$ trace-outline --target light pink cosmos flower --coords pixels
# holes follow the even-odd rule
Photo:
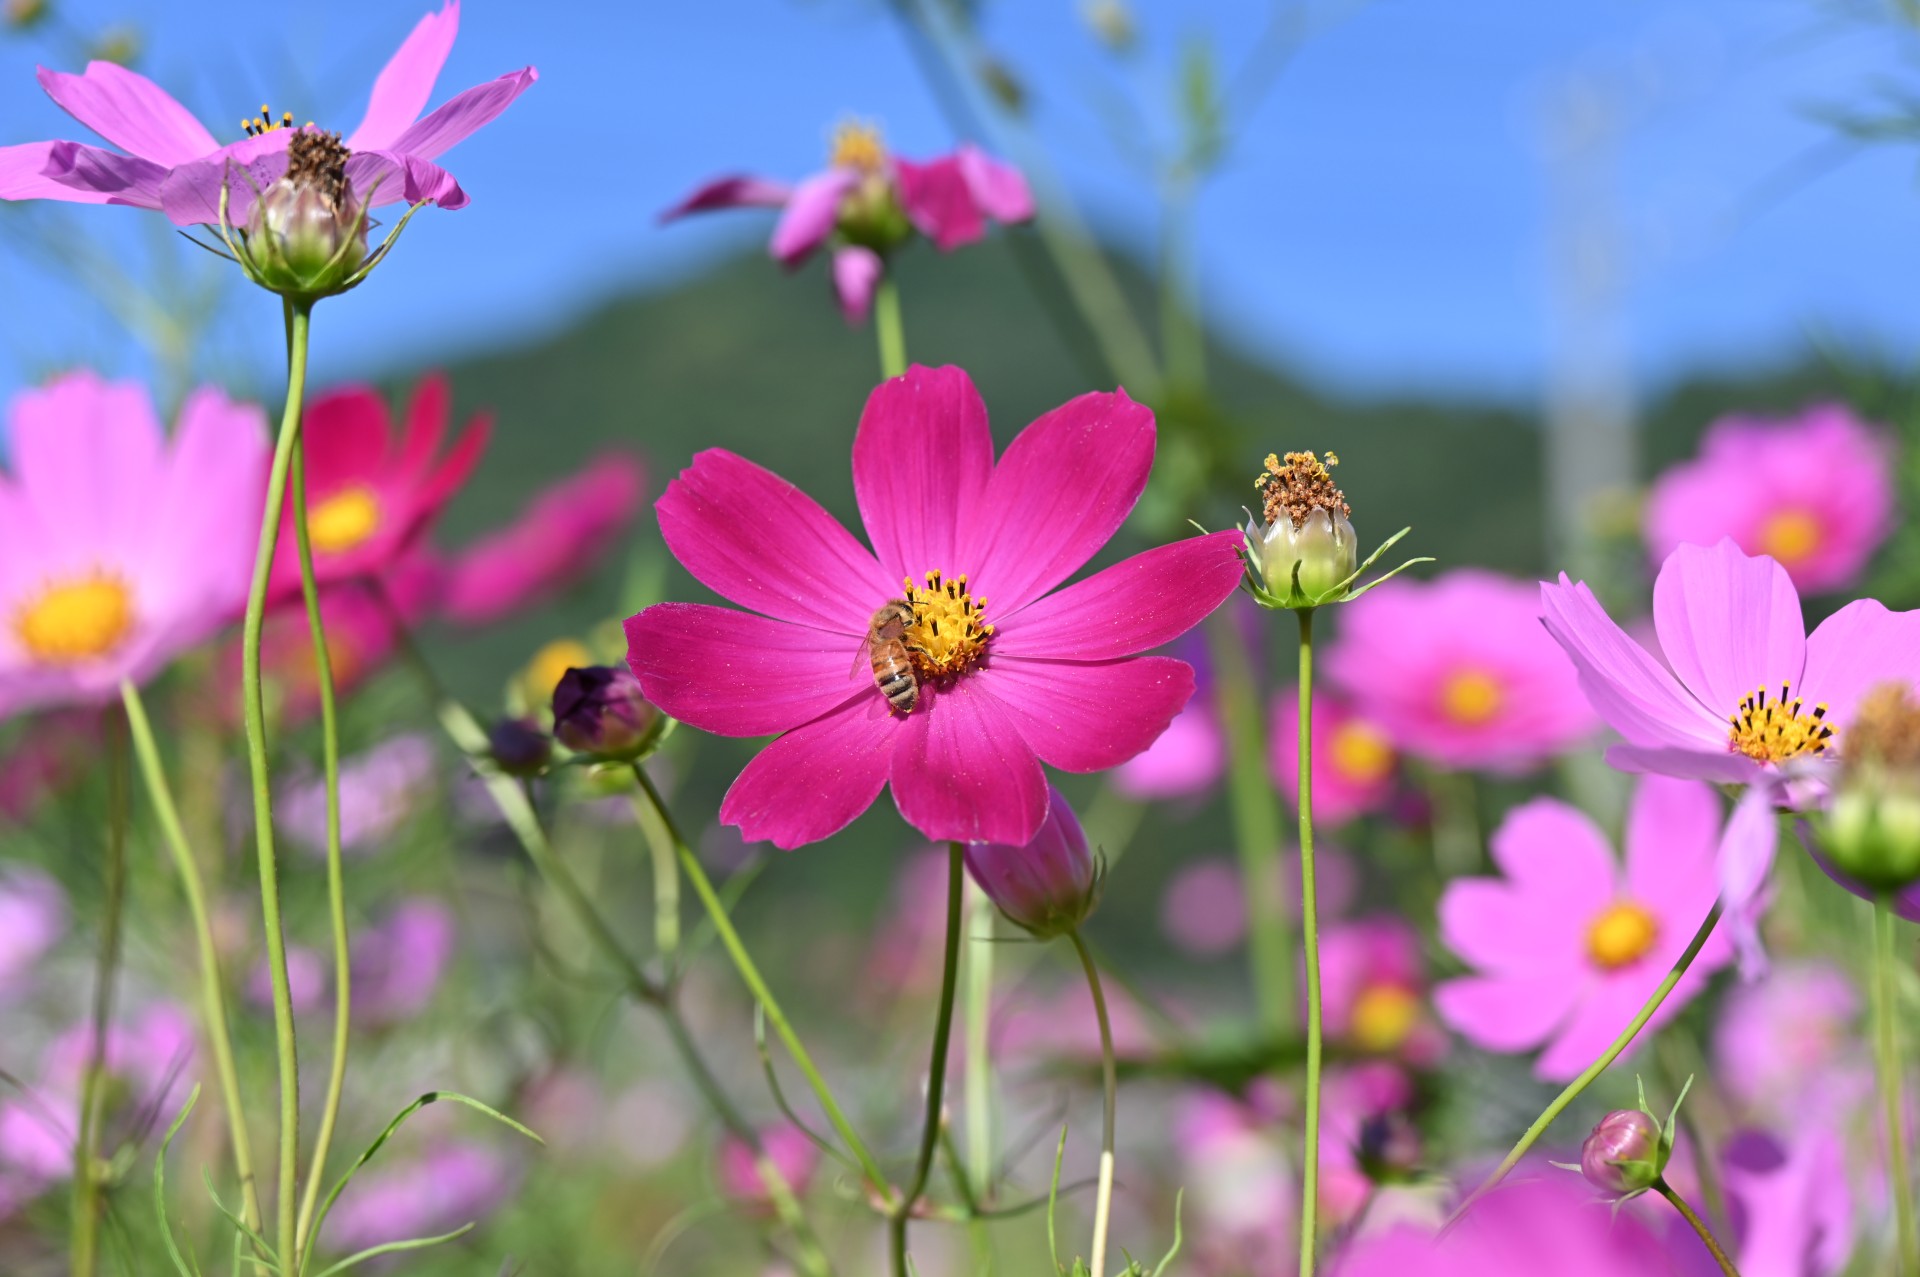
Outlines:
[[[770,1213],[773,1208],[772,1192],[762,1176],[753,1150],[746,1140],[727,1134],[717,1149],[715,1172],[721,1191],[733,1202],[751,1211]],[[781,1123],[758,1131],[761,1147],[791,1191],[797,1196],[804,1194],[820,1159],[820,1150],[804,1132],[789,1123]]]
[[[245,227],[255,194],[284,175],[292,115],[243,121],[243,137],[224,146],[179,102],[147,78],[111,62],[94,61],[81,76],[39,69],[40,86],[61,108],[120,150],[62,140],[0,147],[0,200],[42,199],[131,206],[164,212],[175,225],[218,224],[221,187],[230,189],[229,223]],[[448,210],[464,207],[469,198],[451,175],[432,161],[496,117],[538,77],[532,66],[463,92],[420,119],[452,44],[459,22],[459,0],[449,0],[439,12],[423,17],[375,80],[365,117],[343,141],[351,152],[346,175],[367,206],[428,201]]]
[[[17,994],[29,984],[39,959],[58,942],[67,929],[68,907],[66,895],[57,882],[43,872],[22,864],[0,862],[0,1003]]]
[[[1719,858],[1721,887],[1749,971],[1760,962],[1752,921],[1778,839],[1773,808],[1817,799],[1822,761],[1845,749],[1847,725],[1864,693],[1890,681],[1912,688],[1920,677],[1920,611],[1892,613],[1876,600],[1858,600],[1843,607],[1807,635],[1796,590],[1787,572],[1771,558],[1748,556],[1729,538],[1711,548],[1684,544],[1663,563],[1654,588],[1654,620],[1665,666],[1610,619],[1586,585],[1561,578],[1541,585],[1542,620],[1570,658],[1595,709],[1627,742],[1609,749],[1608,761],[1622,770],[1679,776],[1748,787],[1728,827]]]
[[[1212,958],[1236,949],[1245,938],[1248,924],[1243,879],[1238,864],[1224,856],[1206,856],[1187,862],[1174,873],[1161,894],[1160,920],[1163,933],[1176,948],[1194,958]],[[1360,891],[1359,873],[1351,857],[1331,845],[1317,846],[1317,898],[1322,919],[1339,916],[1351,906]],[[1289,918],[1299,918],[1298,851],[1288,851],[1282,876],[1283,907]]]
[[[422,806],[423,797],[432,791],[439,770],[434,740],[421,733],[402,733],[341,762],[339,779],[340,837],[343,853],[366,855],[380,850]],[[283,785],[275,805],[279,821],[289,834],[315,855],[324,855],[327,841],[327,798],[324,780],[310,773],[296,776]]]
[[[1741,1277],[1833,1277],[1845,1270],[1855,1248],[1854,1203],[1842,1146],[1835,1132],[1802,1122],[1797,1139],[1787,1141],[1754,1129],[1736,1133],[1722,1155],[1722,1180],[1732,1227],[1718,1239],[1728,1247]],[[1667,1246],[1682,1277],[1717,1277],[1722,1271],[1689,1225],[1667,1211]]]
[[[593,459],[578,473],[538,493],[517,521],[484,537],[456,553],[447,566],[447,577],[440,607],[447,618],[460,625],[488,624],[548,598],[589,570],[638,511],[645,487],[645,472],[639,461],[627,452],[609,451]]]
[[[1294,1231],[1299,1199],[1295,1141],[1283,1124],[1288,1102],[1264,1079],[1242,1100],[1211,1089],[1192,1091],[1181,1098],[1174,1116],[1173,1139],[1179,1160],[1189,1230],[1194,1244],[1194,1262],[1202,1273],[1218,1275],[1291,1271],[1298,1244]]]
[[[1426,582],[1394,580],[1341,610],[1340,629],[1325,660],[1330,680],[1365,720],[1379,728],[1398,749],[1445,768],[1524,772],[1584,738],[1595,722],[1571,671],[1540,629],[1534,587],[1487,571],[1461,568]]]
[[[1170,722],[1165,731],[1142,752],[1113,770],[1112,783],[1115,790],[1131,799],[1146,802],[1202,795],[1212,790],[1225,772],[1228,750],[1215,714],[1204,690],[1197,692],[1182,711]]]
[[[1779,422],[1735,416],[1716,421],[1706,433],[1698,458],[1669,469],[1655,481],[1646,505],[1645,536],[1654,561],[1662,562],[1682,544],[1711,545],[1726,536],[1750,554],[1770,556],[1787,570],[1797,587],[1813,593],[1840,589],[1851,583],[1894,527],[1895,505],[1891,441],[1883,430],[1863,422],[1844,406],[1828,403]]]
[[[721,736],[784,734],[760,752],[729,789],[720,816],[749,839],[791,848],[830,836],[866,809],[889,783],[902,816],[929,839],[1026,844],[1047,813],[1044,763],[1073,773],[1107,769],[1139,753],[1163,731],[1194,690],[1191,667],[1166,657],[1134,656],[1189,629],[1234,591],[1241,573],[1237,533],[1215,533],[1148,550],[1056,592],[1115,533],[1143,490],[1153,460],[1153,415],[1121,392],[1084,395],[1034,421],[995,462],[984,402],[963,370],[915,368],[880,385],[870,397],[853,445],[853,485],[872,552],[794,486],[728,451],[702,451],[656,504],[666,544],[694,577],[754,614],[697,604],[661,603],[628,620],[629,660],[649,699],[676,718]],[[902,636],[919,688],[911,713],[894,709],[871,673],[866,637],[875,611],[908,596],[915,619]]]
[[[354,1020],[372,1028],[388,1026],[416,1016],[429,1006],[455,949],[456,929],[453,913],[444,903],[425,896],[401,901],[382,921],[356,935],[351,952]]]
[[[1426,1003],[1427,979],[1418,933],[1402,919],[1383,914],[1330,926],[1321,936],[1322,1014],[1327,1037],[1366,1055],[1392,1056],[1423,1067],[1432,1065],[1444,1054],[1447,1042],[1431,1019]]]
[[[1778,964],[1763,980],[1733,988],[1723,1004],[1713,1035],[1713,1080],[1742,1111],[1779,1123],[1807,1121],[1810,1112],[1830,1114],[1833,1125],[1841,1124],[1843,1113],[1872,1090],[1872,1078],[1859,1021],[1862,1010],[1860,995],[1851,979],[1837,965],[1810,961]]]
[[[146,682],[182,651],[204,640],[238,610],[247,590],[250,554],[245,543],[256,535],[268,456],[263,414],[210,388],[193,392],[183,405],[175,436],[168,440],[144,390],[131,383],[108,383],[90,373],[75,373],[15,397],[10,410],[10,467],[0,478],[0,648],[0,716],[52,703],[99,704],[116,699],[122,679]]]
[[[327,1219],[324,1230],[325,1241],[337,1251],[352,1252],[392,1242],[444,1233],[486,1217],[511,1195],[518,1179],[512,1162],[498,1149],[476,1142],[442,1139],[421,1152],[392,1163],[379,1163],[355,1176],[350,1188]]]
[[[832,282],[843,313],[852,324],[864,320],[885,269],[885,256],[913,231],[919,231],[943,253],[982,239],[989,219],[1012,224],[1034,217],[1033,197],[1020,171],[966,143],[951,155],[920,163],[890,155],[873,126],[850,122],[836,131],[828,168],[792,186],[752,176],[730,175],[707,183],[661,215],[663,223],[693,213],[741,207],[782,208],[769,249],[782,266],[796,268],[822,246],[833,240]]]
[[[1447,1024],[1484,1049],[1514,1053],[1547,1044],[1534,1069],[1543,1080],[1562,1081],[1576,1076],[1621,1031],[1687,946],[1716,897],[1715,856],[1721,830],[1719,801],[1708,785],[1652,775],[1639,782],[1628,816],[1625,865],[1618,865],[1603,833],[1580,811],[1555,799],[1538,798],[1512,811],[1493,834],[1490,850],[1503,878],[1467,878],[1450,883],[1439,905],[1441,936],[1478,974],[1445,982],[1436,990],[1436,1006]],[[1732,955],[1725,935],[1715,932],[1650,1023],[1656,1027],[1672,1017]]]
[[[1398,758],[1388,734],[1357,711],[1344,696],[1316,689],[1312,706],[1313,813],[1317,825],[1334,826],[1383,808],[1394,795]],[[1290,804],[1297,810],[1299,750],[1297,724],[1298,687],[1289,687],[1273,698],[1270,708],[1271,775]]]

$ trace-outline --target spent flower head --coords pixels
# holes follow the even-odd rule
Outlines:
[[[296,130],[288,143],[286,172],[260,192],[238,241],[237,259],[251,279],[272,291],[294,298],[318,298],[342,291],[359,282],[355,277],[367,260],[368,213],[346,172],[350,153],[338,134],[309,127]]]
[[[1261,516],[1250,515],[1243,531],[1247,587],[1257,601],[1268,608],[1309,609],[1326,604],[1347,602],[1425,558],[1411,560],[1362,587],[1354,588],[1358,577],[1409,530],[1403,529],[1360,563],[1349,503],[1333,479],[1330,469],[1340,463],[1331,451],[1323,459],[1311,450],[1268,455],[1254,485],[1263,503]]]
[[[1819,827],[1822,847],[1838,871],[1877,891],[1896,891],[1920,879],[1920,702],[1905,683],[1889,682],[1875,687],[1860,701],[1848,737],[1837,791]]]

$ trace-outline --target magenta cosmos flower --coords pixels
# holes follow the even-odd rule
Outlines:
[[[1720,800],[1705,784],[1655,776],[1641,780],[1629,810],[1624,867],[1617,863],[1605,835],[1581,812],[1554,799],[1536,799],[1514,810],[1493,834],[1490,850],[1503,878],[1468,878],[1450,883],[1438,907],[1442,938],[1478,973],[1443,983],[1435,993],[1441,1018],[1476,1045],[1496,1052],[1518,1052],[1546,1045],[1534,1071],[1549,1082],[1570,1079],[1591,1062],[1626,1025],[1686,947],[1716,898],[1715,856],[1720,834]],[[1675,1014],[1732,955],[1723,934],[1712,936],[1651,1022],[1657,1026]]]
[[[1652,1233],[1631,1211],[1616,1217],[1592,1201],[1591,1190],[1574,1177],[1561,1174],[1552,1178],[1510,1183],[1481,1201],[1454,1231],[1440,1237],[1411,1225],[1400,1225],[1365,1236],[1349,1247],[1337,1268],[1340,1277],[1562,1277],[1662,1277],[1676,1272]]]
[[[1654,484],[1646,506],[1645,536],[1654,560],[1661,562],[1684,542],[1708,546],[1727,536],[1749,554],[1770,556],[1786,569],[1798,588],[1812,592],[1835,590],[1850,585],[1894,526],[1895,502],[1890,441],[1881,430],[1863,423],[1842,405],[1820,405],[1782,422],[1730,416],[1715,422],[1706,434],[1698,457],[1669,469]]]
[[[0,648],[0,715],[54,703],[95,704],[113,700],[123,679],[143,682],[238,612],[249,582],[248,541],[256,536],[268,455],[264,419],[257,408],[233,403],[217,390],[200,389],[186,399],[173,440],[167,439],[143,388],[78,372],[15,398],[10,411],[11,465],[0,481]]]
[[[153,82],[112,62],[94,61],[80,76],[40,69],[37,76],[44,91],[75,119],[121,150],[62,140],[0,147],[0,200],[43,199],[132,206],[164,212],[175,225],[218,224],[222,186],[229,189],[228,221],[245,227],[255,194],[284,175],[294,116],[290,112],[275,121],[267,108],[237,126],[244,136],[224,145],[180,103]],[[469,199],[451,175],[432,161],[497,116],[538,77],[532,66],[468,90],[421,118],[458,29],[459,0],[449,0],[440,12],[422,18],[375,80],[365,117],[343,141],[352,154],[345,168],[353,189],[366,206],[427,201],[449,210],[463,207]]]
[[[1399,760],[1388,735],[1337,694],[1316,689],[1312,706],[1313,816],[1328,828],[1380,809],[1393,797]],[[1298,810],[1299,752],[1297,722],[1298,688],[1290,686],[1272,699],[1269,720],[1272,777],[1292,807]]]
[[[1397,748],[1441,767],[1516,772],[1537,766],[1589,733],[1595,722],[1571,670],[1540,629],[1534,587],[1489,572],[1457,569],[1428,582],[1393,581],[1342,609],[1340,629],[1325,662],[1331,680],[1363,719],[1380,729]]]
[[[933,840],[1024,844],[1034,838],[1049,806],[1043,764],[1082,773],[1113,767],[1151,744],[1192,695],[1192,668],[1172,658],[1135,656],[1191,628],[1234,591],[1240,572],[1237,531],[1202,536],[1150,550],[1055,591],[1114,535],[1142,492],[1154,459],[1153,414],[1121,392],[1086,394],[1037,419],[995,461],[984,402],[963,370],[917,368],[881,384],[867,402],[852,449],[853,486],[872,552],[793,485],[727,451],[707,450],[671,484],[656,506],[666,544],[694,577],[752,613],[686,603],[659,604],[628,620],[629,660],[649,699],[676,718],[723,736],[783,735],[761,752],[731,786],[719,814],[749,839],[791,848],[830,836],[867,808],[888,784],[906,821]],[[874,665],[918,684],[910,713],[881,692]],[[904,599],[892,636],[870,656],[867,636],[877,612]]]
[[[890,155],[875,127],[851,121],[835,131],[828,167],[792,186],[752,176],[733,175],[710,181],[661,215],[665,222],[693,213],[740,207],[770,207],[783,209],[770,241],[771,254],[784,266],[795,269],[821,247],[832,242],[832,283],[848,322],[863,321],[885,268],[885,257],[918,230],[943,253],[982,239],[989,219],[1012,224],[1034,216],[1034,204],[1028,185],[1019,171],[968,144],[949,155],[922,164]]]
[[[1608,761],[1623,770],[1671,775],[1749,787],[1728,827],[1720,858],[1721,889],[1744,942],[1751,940],[1751,910],[1771,863],[1777,836],[1774,806],[1808,801],[1824,762],[1845,750],[1847,726],[1860,699],[1876,686],[1894,682],[1912,688],[1920,674],[1920,611],[1893,613],[1873,599],[1850,602],[1807,635],[1797,592],[1786,570],[1772,558],[1748,556],[1729,538],[1711,548],[1683,544],[1666,559],[1654,586],[1654,621],[1664,665],[1610,619],[1584,583],[1542,583],[1541,604],[1546,629],[1567,652],[1595,709],[1627,742],[1609,749]],[[1758,949],[1746,942],[1743,953],[1751,966]]]

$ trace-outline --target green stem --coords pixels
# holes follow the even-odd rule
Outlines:
[[[1629,1023],[1602,1054],[1555,1098],[1531,1125],[1494,1171],[1460,1205],[1447,1222],[1446,1229],[1453,1228],[1482,1197],[1496,1187],[1541,1137],[1562,1112],[1631,1044],[1640,1031],[1658,1010],[1693,962],[1720,920],[1724,905],[1716,900],[1685,950]]]
[[[1269,751],[1260,697],[1246,647],[1225,608],[1209,622],[1210,653],[1215,671],[1215,705],[1229,741],[1229,795],[1248,914],[1250,972],[1263,1033],[1273,1042],[1290,1037],[1294,1030],[1294,980],[1283,886],[1281,809],[1266,767]]]
[[[1104,1277],[1115,1165],[1115,1137],[1117,1106],[1117,1067],[1109,1013],[1097,967],[1087,946],[1077,930],[1067,932],[1084,970],[1096,1013],[1101,1041],[1103,1100],[1103,1124],[1091,1259],[1091,1277]]]
[[[902,375],[907,369],[906,351],[900,301],[897,287],[890,275],[883,274],[876,288],[873,311],[883,379]]]
[[[943,1121],[944,1087],[950,1045],[962,922],[962,902],[965,881],[963,845],[958,842],[950,843],[945,941],[941,987],[929,1067],[923,1135],[912,1179],[890,1215],[890,1239],[894,1277],[908,1277],[907,1240],[908,1224],[913,1208],[926,1188]]]
[[[334,682],[315,575],[306,500],[303,439],[294,451],[291,467],[291,489],[303,595],[310,631],[321,718],[326,817],[326,871],[335,968],[336,1008],[331,1065],[322,1112],[311,1156],[307,1182],[296,1224],[296,1236],[306,1237],[313,1219],[340,1110],[348,1059],[351,1009],[351,976],[341,839],[339,742]]]
[[[289,375],[286,402],[271,464],[251,584],[243,624],[243,702],[264,929],[271,983],[280,1097],[276,1230],[278,1254],[286,1271],[298,1272],[296,1217],[299,1150],[299,1087],[297,1051],[281,910],[272,811],[271,779],[261,673],[261,641],[268,590],[277,545],[291,459],[298,444],[306,370],[311,303],[289,303],[287,314]]]
[[[1876,1059],[1887,1130],[1887,1149],[1897,1225],[1898,1271],[1904,1277],[1920,1275],[1920,1234],[1916,1228],[1903,1097],[1904,1075],[1899,1041],[1895,976],[1898,963],[1897,942],[1897,919],[1884,899],[1875,905],[1873,1003]]]
[[[1671,1204],[1694,1230],[1707,1249],[1725,1277],[1739,1277],[1738,1270],[1717,1241],[1708,1226],[1691,1208],[1680,1195],[1662,1177],[1653,1184],[1654,1190]]]
[[[1304,1143],[1299,1245],[1299,1277],[1313,1277],[1316,1256],[1321,1076],[1323,1045],[1322,1007],[1312,815],[1312,758],[1313,608],[1304,608],[1297,611],[1299,630],[1298,703],[1298,802],[1302,937],[1307,1003],[1306,1086],[1304,1110]]]
[[[636,792],[632,803],[636,820],[648,845],[653,877],[655,948],[667,973],[665,981],[672,985],[674,967],[681,945],[680,886],[677,862],[671,841],[649,805]]]
[[[970,1180],[965,1189],[976,1201],[985,1201],[991,1196],[994,1158],[994,1117],[990,1038],[997,910],[984,892],[970,885],[964,1021],[965,1097],[967,1112],[967,1163]]]
[[[140,692],[132,680],[122,680],[121,691],[134,751],[149,795],[186,895],[191,921],[197,938],[202,1015],[228,1117],[236,1172],[242,1188],[243,1218],[251,1229],[259,1229],[260,1211],[248,1132],[237,1075],[225,1002],[225,986],[206,902],[205,886],[176,807]]]
[[[107,768],[107,834],[104,865],[105,894],[91,1014],[91,1039],[80,1099],[79,1128],[74,1150],[71,1271],[74,1277],[92,1277],[96,1270],[99,1232],[102,1209],[100,1144],[108,1039],[111,1028],[114,990],[120,954],[126,871],[128,764],[125,739],[109,723]]]

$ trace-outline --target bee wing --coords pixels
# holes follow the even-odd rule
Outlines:
[[[863,639],[856,649],[848,677],[850,681],[858,679],[862,673],[864,667],[868,677],[871,677],[871,639]]]

